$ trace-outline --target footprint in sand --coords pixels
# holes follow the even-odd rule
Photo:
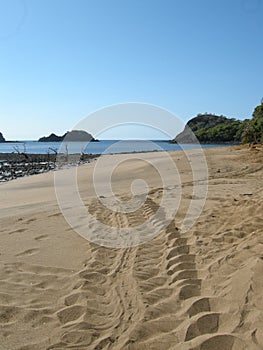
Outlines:
[[[78,319],[83,315],[85,314],[86,310],[86,309],[84,306],[80,305],[75,305],[73,306],[67,307],[61,310],[57,313],[57,315],[61,323],[64,324],[74,321]]]
[[[48,216],[49,218],[54,217],[62,216],[62,213],[60,212],[56,212],[58,213],[52,214]]]
[[[15,255],[18,257],[21,256],[28,256],[36,254],[39,250],[40,249],[33,248],[31,249],[29,249]]]
[[[16,316],[18,312],[18,308],[17,308],[13,306],[8,306],[0,305],[0,324],[5,324],[10,323],[14,321]]]
[[[27,224],[31,222],[33,222],[37,220],[36,218],[32,218],[28,220],[24,223]]]
[[[34,238],[34,239],[38,241],[40,241],[48,238],[48,235],[41,235]]]
[[[12,231],[9,232],[10,235],[17,233],[22,233],[26,231],[27,230],[22,228],[20,229],[19,229]]]

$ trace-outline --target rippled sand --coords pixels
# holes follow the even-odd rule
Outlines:
[[[170,153],[179,171],[182,185],[182,197],[177,214],[156,237],[136,247],[120,248],[103,247],[82,238],[68,225],[57,204],[54,186],[54,173],[50,173],[24,178],[0,185],[0,350],[74,349],[181,350],[188,349],[219,350],[263,349],[263,195],[263,148],[253,148],[236,147],[205,150],[209,170],[208,193],[203,211],[191,229],[183,234],[181,226],[190,203],[198,199],[193,194],[193,177],[189,163],[182,152]],[[113,174],[112,189],[122,202],[132,199],[130,185],[134,179],[142,178],[147,182],[149,189],[148,197],[135,214],[119,214],[103,206],[95,194],[92,182],[92,175],[95,163],[78,167],[79,190],[84,203],[92,218],[86,231],[99,237],[104,234],[96,220],[109,227],[130,228],[151,219],[159,207],[163,193],[161,178],[153,167],[140,160],[133,160],[119,166]],[[164,168],[168,188],[172,189],[174,182],[174,172],[166,166],[163,154],[157,153],[150,155]],[[75,169],[66,169],[68,176],[72,176]],[[105,198],[109,195],[105,188]]]

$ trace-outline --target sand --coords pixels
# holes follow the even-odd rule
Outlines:
[[[117,248],[102,247],[81,237],[67,223],[58,206],[55,193],[53,172],[20,179],[2,184],[0,188],[0,350],[80,349],[173,350],[216,350],[263,349],[263,221],[262,217],[263,201],[263,148],[234,147],[205,150],[209,171],[208,192],[204,207],[198,219],[188,231],[183,233],[181,227],[190,202],[199,199],[193,195],[193,176],[188,162],[183,152],[171,152],[171,157],[175,160],[180,173],[182,186],[182,198],[178,212],[170,222],[154,239],[135,247]],[[133,215],[118,215],[103,207],[95,194],[92,182],[92,176],[96,162],[78,168],[78,175],[80,195],[93,217],[111,227],[131,227],[148,218],[157,210],[163,191],[162,184],[157,172],[143,161],[133,160],[119,167],[113,174],[112,189],[123,200],[131,199],[130,183],[137,178],[144,178],[148,183],[149,195],[144,205]],[[174,173],[166,167],[167,187],[174,184]],[[161,153],[153,153],[154,160],[165,168],[165,161]],[[95,220],[88,225],[90,232],[101,234]],[[71,177],[74,169],[62,170]],[[105,197],[110,196],[105,187]]]

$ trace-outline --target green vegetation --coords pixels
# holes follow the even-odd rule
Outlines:
[[[243,122],[235,119],[230,119],[224,116],[219,116],[212,114],[200,114],[188,122],[186,127],[183,132],[178,135],[175,139],[176,142],[183,143],[190,143],[195,142],[191,133],[188,128],[190,128],[200,143],[226,143],[241,142],[241,137],[243,130]]]
[[[206,114],[199,114],[195,117],[189,120],[183,132],[177,135],[173,142],[184,143],[195,143],[197,138],[200,143],[263,143],[263,100],[261,104],[255,108],[251,119],[246,119],[243,121],[232,118],[205,113]]]
[[[244,124],[242,135],[242,142],[245,143],[263,143],[263,103],[260,104],[262,105],[260,105],[255,108],[252,116],[253,116],[251,120],[246,120],[243,122]]]
[[[243,130],[241,121],[233,119],[229,119],[225,117],[221,116],[209,116],[212,117],[212,123],[206,123],[200,128],[194,131],[195,135],[201,143],[206,143],[211,142],[215,143],[240,142],[241,140],[241,135]],[[207,118],[204,119],[207,120]]]

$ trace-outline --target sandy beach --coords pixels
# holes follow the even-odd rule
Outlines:
[[[238,146],[229,148],[205,149],[208,168],[208,192],[203,210],[193,226],[184,234],[180,228],[191,201],[197,200],[193,194],[194,179],[186,155],[180,151],[170,153],[180,173],[182,196],[177,213],[167,226],[153,239],[135,247],[119,248],[104,247],[83,238],[72,229],[63,216],[58,205],[54,185],[54,172],[21,178],[0,185],[0,350],[61,350],[66,349],[107,350],[222,350],[263,349],[263,215],[263,147],[251,148]],[[95,162],[78,167],[78,181],[80,196],[92,216],[109,227],[130,227],[146,220],[158,209],[163,191],[161,179],[153,167],[140,160],[131,160],[119,166],[112,175],[112,190],[121,200],[128,201],[132,195],[130,184],[135,179],[145,179],[149,189],[147,200],[135,214],[120,215],[103,206],[96,195],[92,181]],[[168,187],[174,185],[174,172],[165,163],[162,153],[152,153],[151,157],[164,168]],[[102,234],[95,221],[90,223],[87,229],[98,235]],[[77,169],[71,168],[62,171],[70,176]],[[122,155],[111,155],[111,160]],[[105,188],[105,198],[110,197]]]

